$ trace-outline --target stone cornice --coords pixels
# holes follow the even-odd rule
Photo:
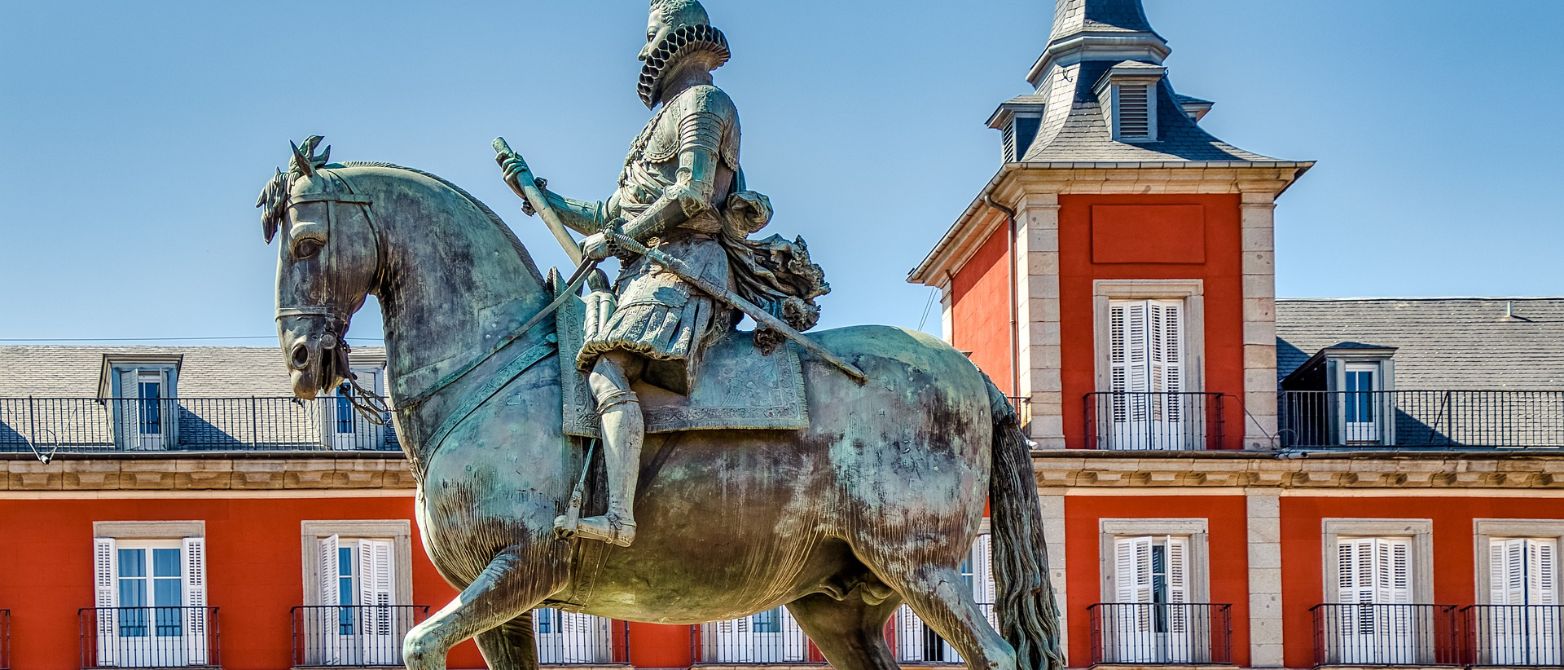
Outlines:
[[[33,459],[11,459],[0,461],[0,492],[217,491],[309,490],[412,490],[414,482],[404,460],[400,458],[213,458],[166,458],[60,459],[46,464]]]
[[[1355,489],[1456,489],[1493,490],[1564,489],[1564,452],[1527,453],[1507,452],[1359,452],[1349,453],[1161,452],[1105,452],[1082,450],[1033,451],[1034,472],[1038,486],[1045,489],[1138,488],[1192,488]]]
[[[1273,200],[1312,166],[1313,162],[1222,162],[1161,161],[1120,163],[1054,162],[1007,163],[995,174],[921,262],[908,275],[909,282],[935,287],[968,257],[992,226],[985,197],[992,196],[999,203],[1014,209],[1022,197],[1033,194],[1266,194]]]

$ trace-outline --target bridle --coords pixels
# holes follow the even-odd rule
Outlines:
[[[320,169],[316,171],[330,178],[322,192],[288,196],[285,208],[290,209],[303,204],[326,203],[325,227],[326,241],[318,252],[326,281],[315,305],[277,305],[275,320],[293,317],[310,317],[324,320],[326,341],[322,347],[334,356],[331,364],[352,389],[346,396],[354,410],[372,424],[383,426],[390,410],[381,397],[361,386],[351,370],[347,360],[351,349],[346,339],[348,318],[330,305],[333,294],[331,283],[337,275],[331,243],[334,239],[332,232],[338,217],[338,205],[354,205],[362,213],[372,234],[377,262],[376,274],[370,285],[378,285],[385,267],[384,244],[371,207],[373,203],[369,196],[356,193],[346,179],[329,170]],[[332,183],[340,184],[344,190],[339,191],[329,188]]]

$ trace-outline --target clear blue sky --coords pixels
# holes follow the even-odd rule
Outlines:
[[[566,263],[538,221],[522,216],[492,164],[489,139],[504,134],[559,191],[577,197],[607,197],[626,148],[648,114],[633,94],[646,10],[641,0],[462,2],[0,2],[0,338],[271,336],[273,248],[263,247],[252,203],[265,178],[288,158],[287,140],[323,133],[340,160],[384,160],[425,168],[465,186],[505,215],[544,266]],[[1170,77],[1181,92],[1217,101],[1204,126],[1237,146],[1283,158],[1320,162],[1285,198],[1278,209],[1278,285],[1281,296],[1564,295],[1563,80],[1554,66],[1564,3],[1553,0],[1146,0],[1153,23],[1173,46]],[[736,55],[717,77],[739,104],[745,128],[744,162],[753,187],[770,195],[779,213],[770,231],[805,235],[836,290],[825,301],[825,326],[870,322],[918,326],[929,292],[903,279],[997,169],[999,137],[982,124],[997,103],[1025,90],[1024,73],[1045,44],[1052,0],[989,0],[974,2],[706,0]],[[378,318],[359,318],[353,335],[378,337]]]

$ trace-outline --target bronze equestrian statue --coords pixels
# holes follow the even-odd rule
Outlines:
[[[691,273],[736,291],[735,270],[752,281],[759,275],[748,262],[730,268],[729,254],[742,261],[756,258],[744,239],[770,220],[770,204],[763,196],[746,190],[739,161],[741,131],[736,105],[713,81],[712,73],[731,56],[725,36],[711,25],[706,11],[697,0],[664,0],[652,4],[646,42],[638,57],[643,64],[638,90],[641,101],[656,113],[633,142],[613,195],[605,202],[581,202],[542,191],[544,202],[524,201],[526,210],[551,209],[563,226],[588,236],[582,244],[584,255],[593,260],[625,255],[616,293],[599,298],[611,307],[604,323],[590,323],[577,361],[588,376],[602,428],[609,500],[606,514],[571,523],[562,516],[557,525],[567,534],[629,547],[636,536],[634,501],[645,427],[641,405],[633,385],[643,379],[676,392],[687,392],[696,382],[696,370],[708,340],[721,336],[732,327],[733,312],[664,266],[616,247],[619,234],[684,261]],[[808,319],[794,327],[807,331],[819,314],[812,299],[828,291],[818,267],[804,261],[804,274],[777,267],[769,274],[788,273],[776,286],[805,288],[767,297],[803,299]],[[500,155],[506,178],[514,182],[530,172],[519,155]]]
[[[474,637],[490,668],[531,670],[537,666],[531,611],[545,606],[626,620],[689,624],[740,617],[784,604],[829,661],[844,670],[895,669],[883,625],[904,601],[976,669],[1059,670],[1059,634],[1028,447],[1008,401],[964,355],[933,337],[892,327],[860,326],[800,335],[819,314],[812,300],[825,290],[800,243],[745,239],[771,216],[768,202],[745,189],[737,160],[738,122],[730,101],[704,79],[727,51],[694,0],[655,1],[642,98],[666,117],[688,115],[670,138],[657,118],[637,140],[616,195],[600,207],[546,195],[538,205],[588,235],[586,255],[621,254],[626,261],[614,295],[598,285],[585,302],[599,304],[577,356],[567,315],[582,313],[576,283],[540,273],[527,250],[494,212],[460,188],[427,172],[383,163],[333,163],[310,137],[267,185],[260,198],[265,238],[278,244],[277,323],[295,394],[308,399],[350,378],[345,337],[353,314],[374,294],[383,312],[393,419],[417,482],[416,513],[426,551],[439,571],[462,594],[405,635],[404,660],[410,670],[440,670],[452,645]],[[699,385],[738,397],[775,390],[778,380],[716,374],[756,362],[797,370],[799,427],[749,429],[742,420],[658,433],[636,423],[639,404],[653,410],[695,400]],[[978,532],[986,502],[991,510],[999,631],[988,625],[957,569]],[[602,412],[603,469],[592,468],[591,445],[565,412],[584,365]],[[560,516],[569,521],[583,487],[591,499],[573,537],[555,530]],[[519,159],[506,168],[532,194],[541,191]],[[764,326],[754,334],[731,328],[735,308]],[[648,315],[662,315],[655,329],[637,321]],[[680,41],[696,49],[679,59]],[[639,261],[638,252],[670,263]]]

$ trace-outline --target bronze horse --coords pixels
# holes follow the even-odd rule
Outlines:
[[[866,386],[806,356],[804,367],[811,427],[800,431],[703,431],[650,437],[644,450],[639,503],[640,538],[629,548],[558,539],[553,528],[584,466],[584,445],[562,433],[560,368],[553,356],[551,317],[520,335],[514,331],[545,307],[553,295],[524,247],[499,217],[465,191],[429,173],[386,164],[334,163],[297,152],[290,173],[279,173],[262,195],[267,240],[280,233],[277,281],[278,329],[296,395],[308,399],[348,375],[342,339],[351,317],[372,294],[382,306],[395,425],[418,480],[416,513],[425,549],[439,571],[462,594],[407,633],[402,650],[409,670],[443,669],[449,648],[473,636],[491,668],[536,667],[531,610],[547,606],[637,622],[692,623],[734,618],[785,605],[833,666],[853,670],[897,668],[883,634],[884,624],[902,600],[957,650],[971,668],[1058,670],[1057,612],[1048,580],[1037,496],[1028,451],[1009,403],[966,357],[933,337],[892,327],[866,326],[818,332],[811,336],[869,374]],[[978,533],[986,502],[990,500],[1000,633],[990,626],[964,586],[957,567]]]

